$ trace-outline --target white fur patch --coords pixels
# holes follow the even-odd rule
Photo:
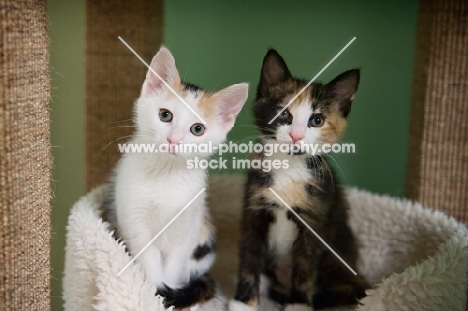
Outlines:
[[[298,232],[297,225],[286,217],[287,209],[285,208],[281,208],[276,210],[275,211],[275,215],[276,221],[270,226],[268,235],[269,239],[269,246],[275,253],[281,257],[288,256],[291,252],[291,248],[293,243],[297,236]]]
[[[198,310],[200,305],[198,304],[197,304],[193,306],[188,308],[181,309],[180,311],[194,311]]]
[[[311,176],[309,171],[308,171],[304,155],[289,155],[280,153],[276,153],[267,159],[278,159],[282,161],[287,159],[288,167],[287,169],[282,168],[278,169],[273,169],[272,172],[274,183],[273,188],[279,190],[284,187],[289,185],[292,181],[303,182],[307,182]]]
[[[261,273],[260,277],[259,292],[261,296],[267,296],[271,283],[270,279],[265,275]]]
[[[228,310],[229,311],[257,311],[258,309],[247,305],[237,300],[233,300],[233,299],[229,301]]]
[[[311,307],[304,304],[290,304],[285,307],[284,311],[312,311],[315,310]]]

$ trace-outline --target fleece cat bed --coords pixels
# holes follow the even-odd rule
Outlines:
[[[347,189],[346,193],[350,206],[350,225],[360,245],[357,273],[363,275],[372,286],[358,305],[329,310],[465,310],[467,299],[468,247],[468,232],[465,226],[444,214],[406,200],[377,195],[356,189]],[[123,244],[113,239],[106,223],[99,218],[98,211],[106,192],[106,186],[100,186],[74,204],[69,217],[67,231],[65,267],[63,283],[63,295],[65,302],[65,310],[165,310],[161,298],[154,295],[156,289],[145,280],[141,267],[134,263],[118,277],[119,271],[131,260]],[[218,243],[217,260],[212,272],[219,284],[219,292],[217,297],[201,305],[198,310],[225,311],[229,298],[233,297],[236,280],[238,257],[237,243],[239,234],[244,178],[240,176],[211,176],[208,191],[208,200],[217,230]],[[280,306],[266,299],[261,299],[260,310],[265,311],[281,310]]]

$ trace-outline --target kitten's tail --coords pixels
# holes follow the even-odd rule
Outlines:
[[[213,279],[209,274],[205,274],[199,278],[191,281],[183,287],[175,289],[171,288],[164,284],[163,287],[158,288],[156,295],[159,295],[165,298],[164,304],[166,308],[173,306],[178,309],[189,307],[194,305],[198,303],[202,303],[214,297],[215,291],[215,283]]]

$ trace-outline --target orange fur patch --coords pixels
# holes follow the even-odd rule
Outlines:
[[[199,107],[205,117],[205,118],[209,119],[213,118],[217,115],[218,111],[219,108],[217,107],[216,100],[216,96],[213,96],[213,94],[207,93],[204,92],[201,97],[198,104]]]
[[[314,100],[310,97],[314,89],[314,85],[312,84],[305,90],[301,93],[299,95],[291,104],[289,107],[289,111],[294,111],[298,106],[307,101],[311,102]],[[288,83],[284,86],[286,92],[291,95],[286,98],[284,104],[288,103],[301,91],[304,86],[302,85],[298,85],[298,84],[291,81],[292,82]]]
[[[308,195],[304,187],[304,183],[300,181],[294,181],[286,186],[280,189],[274,189],[283,200],[291,207],[299,206],[302,207],[306,207],[308,202]],[[276,202],[281,206],[285,205],[268,189],[263,189],[263,196],[274,202]]]
[[[331,111],[331,113],[327,117],[324,124],[321,128],[321,136],[323,140],[328,143],[334,143],[340,139],[344,132],[346,125],[346,120],[336,108]]]
[[[198,109],[200,109],[203,118],[207,120],[215,117],[218,112],[218,108],[216,104],[216,95],[203,91],[198,92]],[[184,84],[180,82],[175,82],[170,85],[171,87],[180,97],[185,98],[189,97],[191,94],[191,90],[184,90],[185,87]],[[171,92],[166,92],[166,100],[172,99],[176,96]]]
[[[250,307],[258,308],[258,300],[255,298],[250,299],[247,303],[247,305],[252,306]]]

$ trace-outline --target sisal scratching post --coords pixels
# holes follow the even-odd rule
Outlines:
[[[0,0],[0,84],[0,162],[0,310],[50,310],[50,265],[49,261],[50,245],[50,174],[51,164],[49,122],[49,109],[50,87],[48,67],[49,62],[47,28],[46,1],[16,1]]]
[[[147,69],[119,40],[118,36],[122,37],[144,60],[149,63],[161,44],[162,26],[162,0],[118,1],[99,1],[87,0],[87,48],[86,55],[87,59],[86,72],[86,136],[87,146],[86,155],[87,167],[86,184],[89,189],[107,180],[111,169],[120,157],[117,143],[126,141],[133,130],[131,121],[133,102],[138,97]]]
[[[409,153],[406,182],[406,195],[410,198],[421,202],[426,205],[436,207],[468,225],[468,2],[464,0],[428,0],[419,2],[419,19],[418,23],[415,70],[411,113]]]

